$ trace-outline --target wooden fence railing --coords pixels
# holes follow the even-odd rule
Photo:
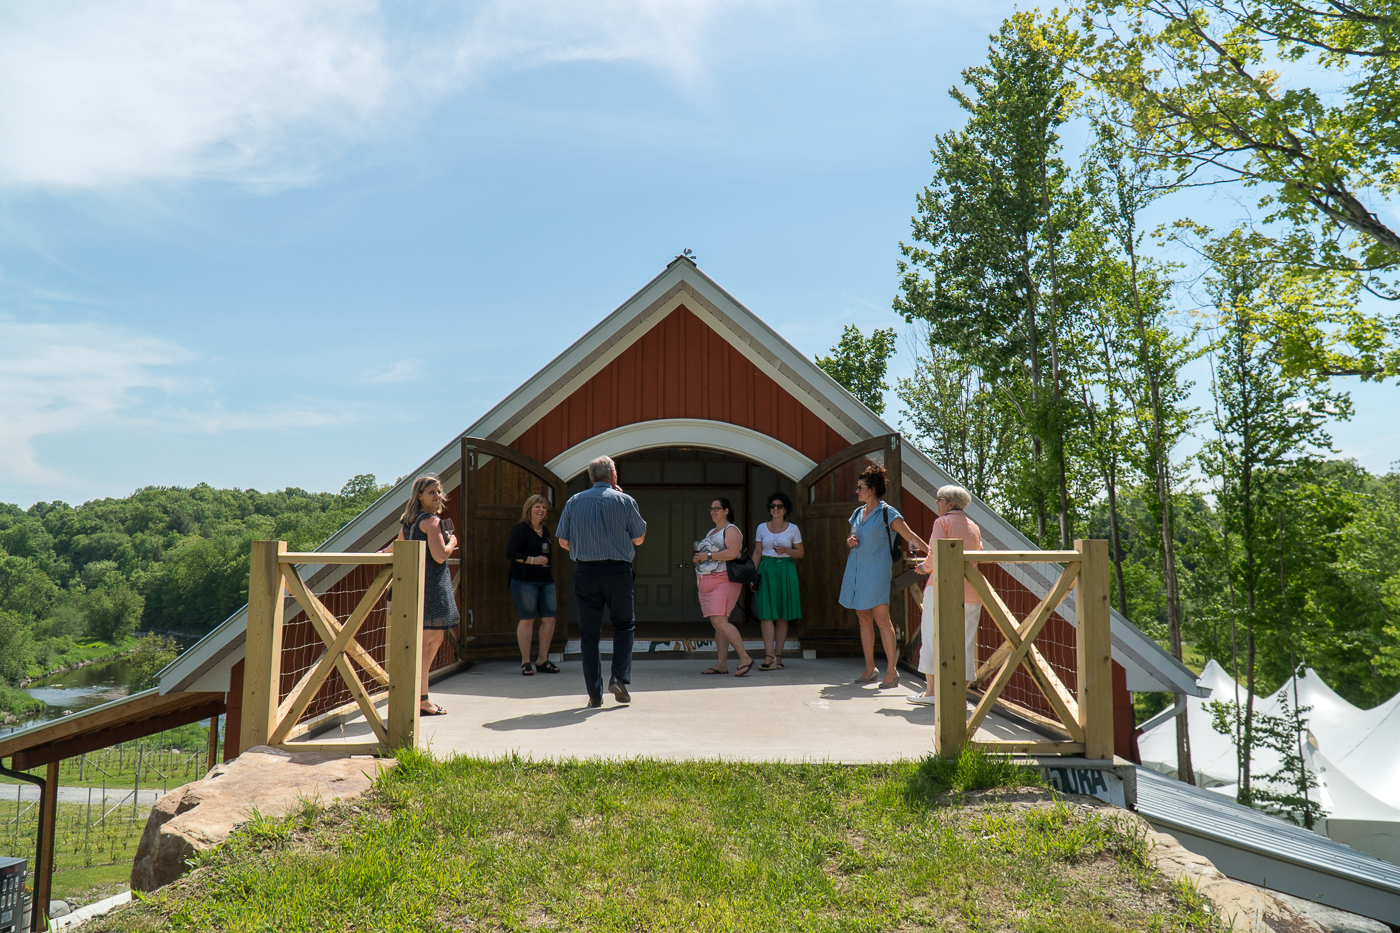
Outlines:
[[[989,751],[1076,755],[1107,761],[1113,758],[1113,701],[1107,541],[1077,540],[1073,551],[965,551],[959,538],[932,541],[933,562],[929,580],[935,601],[935,752],[953,758],[970,742]],[[976,733],[1019,667],[1033,679],[1056,716],[1031,717],[1065,735],[1062,742],[975,741]],[[1060,562],[1065,566],[1055,585],[1024,618],[1018,619],[974,564]],[[970,715],[966,712],[969,684],[965,682],[964,579],[971,583],[1004,639],[991,657],[977,668],[975,683],[986,684]],[[1075,611],[1076,692],[1072,694],[1033,643],[1061,602],[1076,588]]]
[[[397,541],[393,553],[289,553],[284,541],[259,541],[252,543],[245,655],[241,749],[265,744],[290,750],[366,754],[416,745],[419,721],[425,542]],[[374,743],[287,743],[292,730],[332,671],[339,673],[377,738]],[[312,593],[297,571],[296,564],[385,565],[343,622]],[[284,594],[289,593],[300,605],[325,646],[317,661],[301,676],[284,699],[281,695]],[[393,595],[383,666],[355,638],[373,608],[391,586]],[[388,692],[386,716],[381,719],[370,694],[386,687]],[[369,688],[356,669],[373,683]]]

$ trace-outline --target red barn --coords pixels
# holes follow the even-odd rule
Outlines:
[[[930,530],[936,489],[957,480],[901,439],[899,434],[688,260],[679,258],[553,361],[448,444],[322,546],[327,551],[375,551],[392,539],[413,478],[425,472],[439,473],[450,495],[448,513],[459,523],[463,563],[458,578],[463,640],[445,647],[434,669],[487,657],[514,656],[516,619],[505,582],[503,543],[527,495],[543,491],[558,509],[570,492],[585,487],[582,471],[589,459],[606,454],[618,461],[621,485],[636,498],[649,527],[636,559],[637,639],[666,642],[704,636],[689,553],[705,526],[704,509],[715,494],[731,498],[747,538],[766,513],[767,495],[780,489],[793,497],[809,556],[798,563],[807,615],[791,632],[804,646],[823,652],[859,652],[855,614],[836,604],[845,560],[845,522],[854,506],[854,478],[867,460],[881,461],[890,472],[890,500],[922,536]],[[1129,691],[1197,693],[1195,676],[1128,621],[1114,614],[1115,750],[1130,756],[1132,713]],[[236,755],[245,616],[241,610],[162,673],[160,691],[225,692],[229,714],[227,758]],[[1021,616],[1047,592],[1060,571],[1056,565],[1008,564],[986,569],[989,580]],[[366,583],[364,568],[302,568],[314,591],[347,611]],[[1074,628],[1068,618],[1057,614],[1036,642],[1069,688],[1074,689]],[[997,514],[975,499],[967,513],[981,526],[987,549],[1027,550],[1034,546]],[[303,638],[292,625],[284,642],[284,692],[322,647],[307,625]],[[307,713],[308,722],[336,713],[347,697],[334,679]],[[1032,709],[1046,708],[1033,682],[1021,671],[1004,695]],[[917,635],[917,610],[905,594],[895,594],[891,612],[904,635]],[[569,561],[555,562],[562,618],[569,619]],[[982,659],[1001,640],[984,613]],[[361,640],[373,651],[376,630],[372,619]],[[557,634],[560,650],[573,629],[562,623]]]

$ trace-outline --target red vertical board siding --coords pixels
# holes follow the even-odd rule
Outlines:
[[[615,428],[644,421],[679,418],[725,421],[773,436],[818,462],[848,446],[843,438],[683,305],[668,315],[567,398],[537,420],[511,446],[543,463],[581,442]]]

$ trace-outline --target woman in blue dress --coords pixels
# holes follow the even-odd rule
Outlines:
[[[925,544],[908,526],[898,511],[883,501],[887,488],[886,471],[883,466],[872,463],[863,470],[857,482],[856,493],[862,504],[850,517],[851,534],[847,539],[849,552],[839,600],[842,607],[856,610],[865,662],[864,672],[856,683],[873,683],[879,678],[874,655],[874,629],[878,623],[887,663],[887,678],[878,685],[887,688],[898,685],[897,638],[891,621],[889,608],[893,561],[891,553],[896,534],[908,541],[914,552],[925,551]]]

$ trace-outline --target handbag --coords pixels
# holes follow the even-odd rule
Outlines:
[[[730,582],[742,584],[750,584],[757,583],[759,579],[757,571],[753,561],[746,551],[741,551],[737,559],[726,562],[727,575]]]

